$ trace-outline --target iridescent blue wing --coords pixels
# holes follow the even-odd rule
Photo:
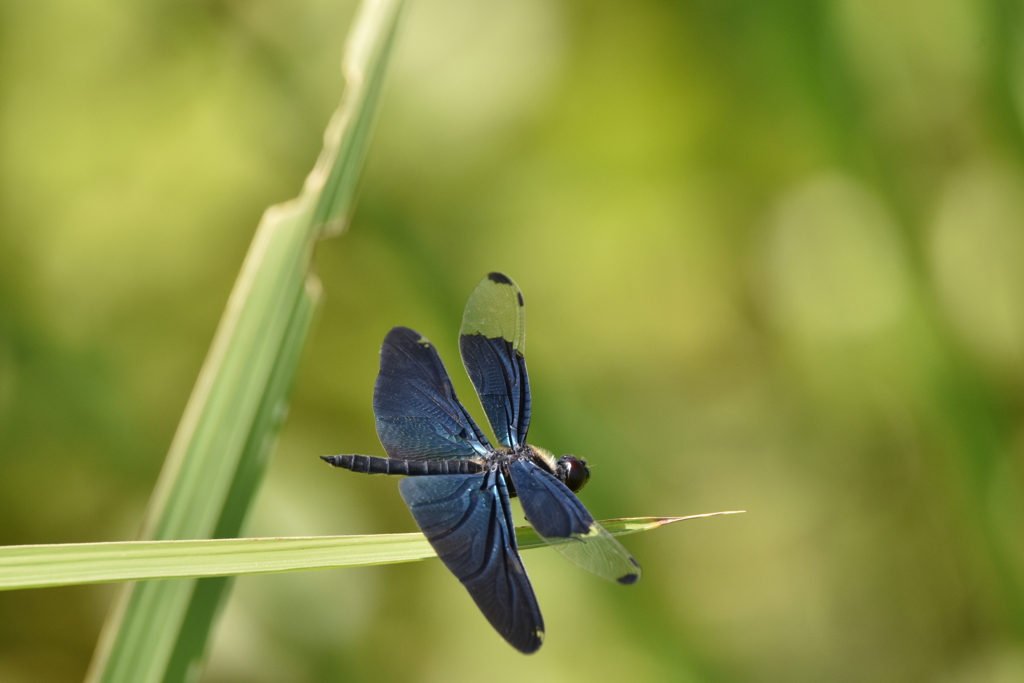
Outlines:
[[[380,370],[375,384],[373,404],[378,436],[389,457],[414,460],[474,458],[489,452],[491,448],[486,438],[456,396],[447,373],[436,350],[428,340],[410,328],[394,327],[386,336],[381,349]]]
[[[558,479],[529,461],[517,461],[508,466],[526,517],[540,536],[573,563],[599,576],[625,584],[635,583],[641,576],[640,565],[619,542],[597,523],[576,496]]]
[[[399,488],[417,523],[444,564],[460,580],[489,622],[513,647],[524,653],[534,653],[542,643],[544,631],[543,620],[532,588],[518,553],[508,494],[503,476],[497,471],[481,475],[460,475],[409,477],[400,481]]]
[[[525,309],[522,295],[516,284],[504,274],[491,272],[478,284],[467,303],[460,332],[460,350],[464,365],[476,389],[485,412],[499,442],[505,446],[525,445],[531,410],[530,390],[525,360]]]

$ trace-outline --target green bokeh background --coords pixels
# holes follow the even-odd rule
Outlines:
[[[380,454],[370,405],[380,340],[392,325],[410,325],[436,342],[464,399],[473,395],[457,357],[456,337],[464,301],[484,272],[502,269],[526,294],[534,404],[532,442],[589,458],[595,475],[581,497],[597,518],[748,509],[747,515],[698,520],[625,540],[647,572],[636,587],[609,586],[543,549],[524,555],[547,622],[548,641],[537,656],[521,657],[491,630],[460,586],[438,562],[240,578],[215,637],[205,680],[211,683],[335,681],[902,681],[1008,683],[1024,680],[1024,11],[1009,0],[634,0],[412,0],[402,30],[355,217],[347,235],[321,243],[315,264],[327,294],[300,373],[290,417],[247,530],[248,535],[383,533],[415,530],[392,481],[328,469],[316,456],[341,452]],[[131,540],[261,212],[297,194],[340,93],[338,65],[354,2],[84,0],[75,4],[10,0],[0,5],[0,544]],[[80,681],[113,594],[112,586],[0,592],[0,682]]]

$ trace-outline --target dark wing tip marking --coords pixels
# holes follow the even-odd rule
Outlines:
[[[542,645],[544,640],[544,632],[542,629],[538,629],[533,634],[534,638],[533,641],[521,647],[513,645],[522,653],[525,654],[532,654],[538,651]]]
[[[521,292],[517,290],[518,303],[520,307],[524,307],[524,300]]]
[[[513,284],[510,278],[503,274],[499,272],[492,272],[487,275],[488,279],[496,283],[501,284],[506,284],[511,285]]]
[[[631,556],[628,558],[632,564],[639,569],[637,573],[626,574],[616,579],[617,582],[624,585],[631,585],[637,582],[640,577],[640,573],[639,572],[640,566],[636,559]]]

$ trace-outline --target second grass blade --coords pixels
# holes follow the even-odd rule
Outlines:
[[[129,580],[208,577],[362,566],[419,560],[437,556],[421,532],[378,535],[196,540],[190,541],[152,541],[0,547],[0,590],[46,587]],[[675,518],[634,518],[603,520],[600,525],[614,535],[639,533],[687,519],[735,513],[719,512]],[[516,529],[519,549],[526,550],[547,545],[530,526]]]

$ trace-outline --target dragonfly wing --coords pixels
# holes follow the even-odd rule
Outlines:
[[[503,476],[496,471],[482,475],[456,475],[404,478],[398,486],[416,521],[444,564],[460,580],[491,625],[516,649],[525,653],[536,652],[543,640],[543,621],[535,596],[518,552],[508,494]]]
[[[508,447],[525,444],[530,419],[531,405],[529,381],[525,361],[525,310],[521,291],[511,279],[500,273],[491,273],[478,284],[467,303],[460,332],[460,350],[464,365],[478,393],[482,405],[499,442]]]
[[[456,396],[447,372],[434,346],[423,336],[409,328],[395,327],[387,334],[381,349],[380,370],[375,384],[373,404],[378,435],[388,455],[393,458],[416,460],[474,458],[492,450],[486,438]]]
[[[558,479],[529,461],[517,461],[508,466],[526,517],[540,536],[573,563],[599,576],[625,584],[635,583],[641,576],[640,565],[617,540],[596,522],[578,498]]]

